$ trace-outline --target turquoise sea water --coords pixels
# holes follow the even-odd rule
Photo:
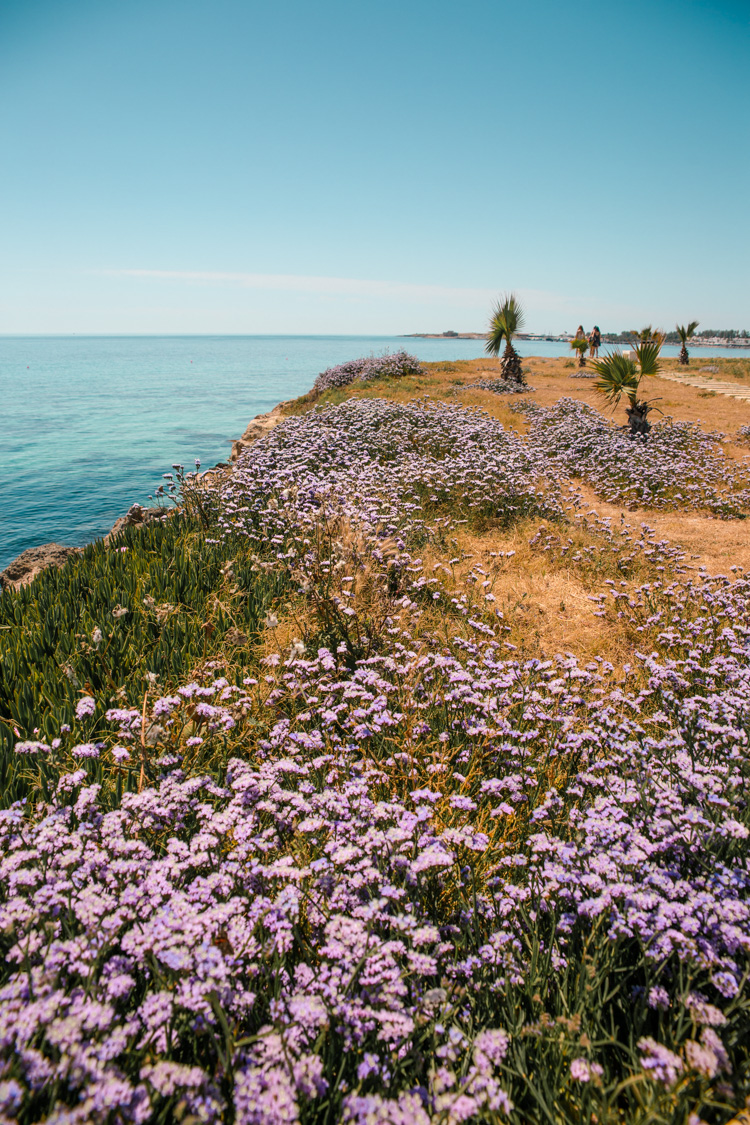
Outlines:
[[[482,340],[416,339],[398,337],[8,337],[0,338],[0,399],[4,445],[3,480],[0,489],[0,570],[25,548],[53,541],[77,546],[104,534],[134,501],[147,504],[149,495],[176,462],[191,468],[198,457],[205,468],[229,457],[232,439],[240,436],[253,416],[309,390],[317,374],[331,365],[364,355],[406,349],[424,360],[475,358],[483,353]],[[570,354],[565,342],[534,342],[519,346],[523,354],[551,355]]]

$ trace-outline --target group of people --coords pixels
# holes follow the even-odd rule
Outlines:
[[[582,325],[579,325],[576,334],[576,339],[588,339],[589,349],[589,354],[590,358],[598,358],[599,349],[601,344],[601,333],[599,327],[595,325],[590,333],[587,335]]]

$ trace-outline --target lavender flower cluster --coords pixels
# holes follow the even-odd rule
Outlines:
[[[30,1106],[52,1093],[70,1104],[65,1121],[148,1120],[175,1098],[200,1120],[221,1121],[230,1101],[238,1122],[293,1122],[335,1094],[342,1120],[376,1120],[473,1120],[489,1109],[510,1113],[507,998],[534,976],[540,941],[531,920],[549,937],[545,955],[555,973],[566,973],[584,933],[601,932],[608,969],[617,950],[639,949],[653,986],[643,1006],[689,1013],[694,993],[680,993],[682,979],[703,981],[701,1023],[721,1028],[738,1009],[750,952],[747,783],[750,692],[746,635],[705,649],[698,697],[690,671],[698,660],[645,660],[646,688],[606,687],[611,671],[604,661],[585,670],[570,659],[518,665],[494,639],[461,645],[461,655],[417,654],[396,638],[387,657],[363,661],[352,671],[331,651],[284,661],[272,703],[289,711],[257,746],[254,763],[233,759],[222,787],[206,778],[185,779],[175,761],[158,784],[105,813],[82,774],[63,777],[55,803],[37,823],[16,809],[0,815],[8,970],[0,996],[0,1036],[6,1061],[6,1100]],[[712,1040],[662,1046],[686,1073],[710,1065],[712,1078],[730,1069],[720,1030]],[[484,994],[502,1006],[506,1026],[472,1027],[472,1008]],[[748,608],[750,582],[723,591],[723,613]],[[657,1071],[657,1079],[671,1086],[674,1073]],[[161,712],[184,705],[167,699]]]
[[[359,358],[330,368],[318,375],[313,387],[313,394],[321,394],[328,390],[345,386],[355,381],[368,382],[376,379],[397,378],[412,375],[424,375],[425,370],[417,358],[403,350],[393,354],[387,353],[383,355]]]
[[[438,526],[445,530],[466,521],[487,518],[510,522],[523,515],[562,516],[557,487],[545,479],[546,459],[482,410],[469,410],[424,398],[404,405],[384,400],[350,401],[293,418],[247,450],[219,494],[219,527],[223,534],[241,534],[252,542],[284,544],[291,534],[304,545],[303,527],[316,527],[321,513],[331,510],[384,541],[394,537],[402,550],[408,540],[423,538]]]
[[[523,403],[523,411],[530,420],[528,439],[533,450],[549,459],[558,469],[588,481],[602,498],[610,502],[656,509],[705,510],[723,518],[744,517],[750,508],[750,478],[747,467],[728,460],[720,446],[722,435],[705,432],[695,423],[664,421],[653,427],[647,438],[635,437],[609,422],[588,405],[572,399],[563,398],[550,408]]]
[[[516,394],[527,393],[530,389],[526,383],[520,383],[514,380],[504,379],[480,379],[476,383],[468,384],[464,389],[471,389],[475,388],[489,391],[496,394]]]
[[[218,536],[253,547],[259,568],[285,569],[338,644],[297,640],[266,656],[262,674],[233,683],[210,668],[154,702],[108,709],[109,733],[92,737],[96,701],[85,695],[58,743],[18,743],[30,762],[72,759],[50,803],[0,812],[0,932],[5,958],[0,987],[0,1113],[6,1121],[84,1122],[235,1121],[240,1125],[338,1121],[349,1124],[578,1121],[644,1104],[676,1125],[705,1105],[728,1109],[745,1095],[750,1029],[750,755],[750,580],[741,574],[641,584],[608,579],[595,611],[640,632],[644,650],[620,678],[607,660],[518,659],[492,592],[488,565],[474,561],[461,594],[444,573],[462,560],[430,573],[416,552],[468,520],[565,515],[542,424],[528,445],[483,413],[423,401],[404,405],[367,399],[289,420],[244,453],[229,481],[214,484]],[[148,763],[154,781],[107,807],[99,769],[123,771],[130,760]],[[232,750],[224,772],[190,777],[184,765],[197,738]],[[646,532],[626,539],[619,557],[647,556],[665,569],[681,558]]]

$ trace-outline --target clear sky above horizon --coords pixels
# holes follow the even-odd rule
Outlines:
[[[0,333],[381,333],[484,330],[494,298],[507,289],[521,293],[531,331],[574,330],[579,322],[611,329],[697,318],[703,327],[750,328],[748,301],[750,142],[750,4],[745,0],[568,0],[484,0],[278,1],[232,0],[0,0]]]

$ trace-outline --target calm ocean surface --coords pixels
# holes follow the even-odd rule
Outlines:
[[[309,390],[317,374],[329,366],[360,356],[405,349],[425,360],[476,358],[484,352],[482,340],[429,340],[392,337],[0,337],[0,406],[5,444],[0,509],[0,570],[26,548],[53,541],[76,547],[104,534],[133,502],[148,503],[148,496],[175,462],[190,468],[197,457],[205,468],[229,457],[232,440],[240,436],[253,416]],[[521,354],[553,355],[570,354],[565,342],[520,342]]]

